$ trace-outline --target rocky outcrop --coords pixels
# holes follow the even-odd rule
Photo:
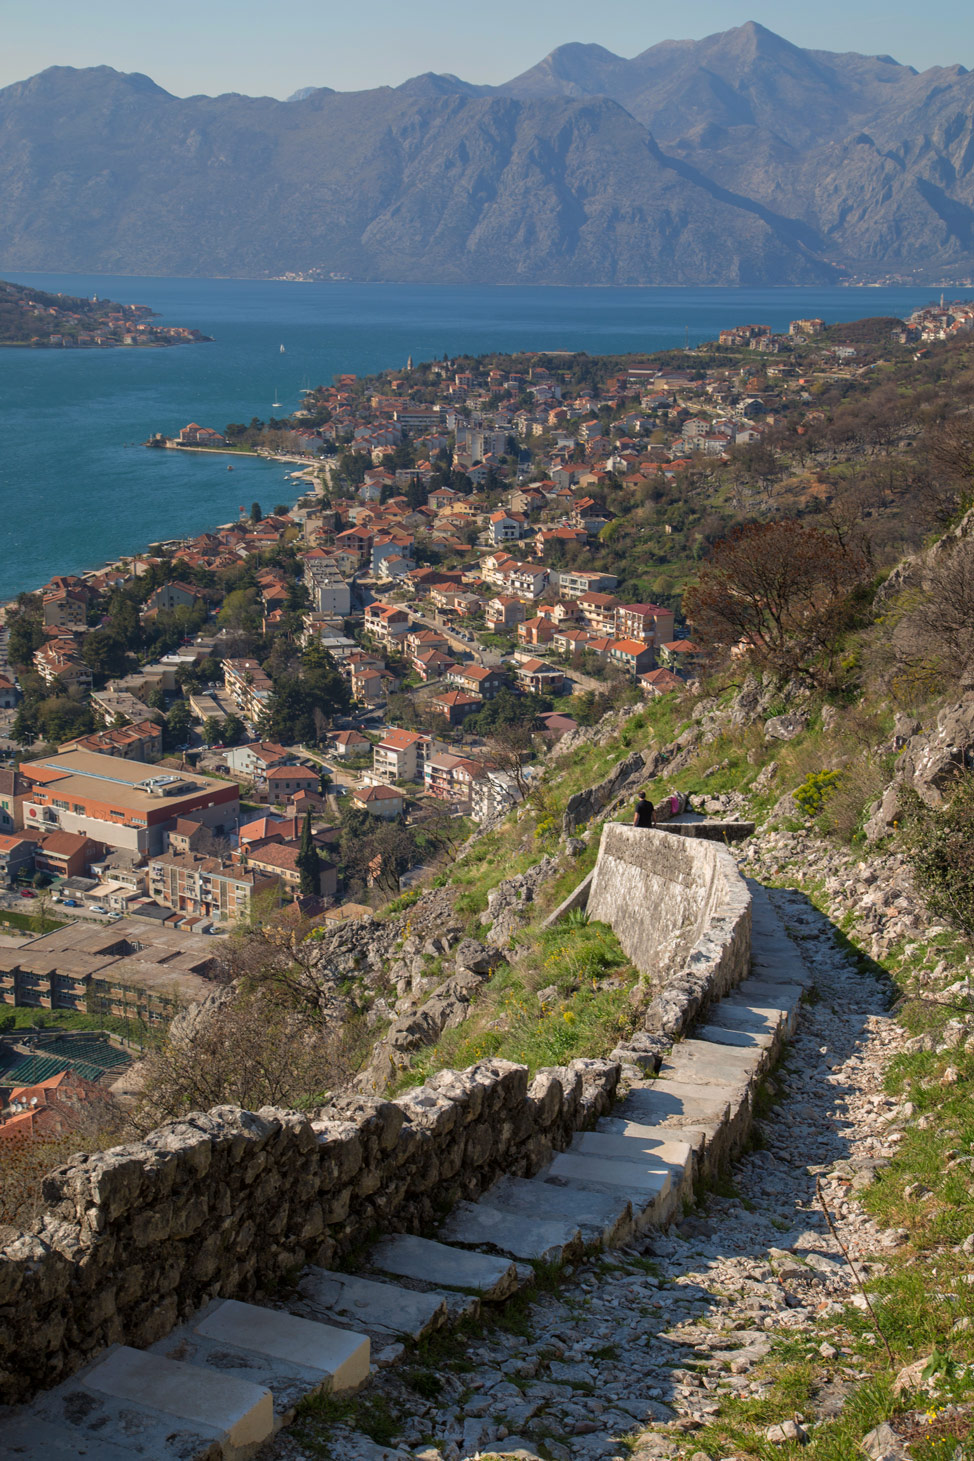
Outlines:
[[[528,921],[531,915],[530,906],[540,885],[553,874],[557,866],[557,858],[547,855],[525,872],[503,881],[489,891],[486,918],[491,923],[486,938],[488,946],[495,950],[509,947],[513,934]]]
[[[933,728],[924,732],[917,721],[908,716],[898,716],[894,730],[894,748],[900,749],[893,780],[865,824],[866,837],[872,842],[880,839],[890,831],[899,815],[901,802],[900,791],[904,786],[913,789],[928,806],[937,807],[950,798],[960,776],[974,767],[974,695],[970,695],[942,709]]]
[[[568,800],[563,818],[563,829],[566,836],[574,832],[576,828],[586,823],[616,800],[634,783],[640,783],[655,773],[648,768],[655,763],[655,758],[640,751],[634,751],[620,762],[607,777],[597,784],[571,796]]]

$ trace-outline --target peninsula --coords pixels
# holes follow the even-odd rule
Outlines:
[[[0,279],[0,346],[24,346],[34,348],[140,348],[210,342],[212,338],[195,329],[181,326],[162,326],[149,323],[156,316],[148,306],[118,303],[93,296],[89,298],[50,293]]]

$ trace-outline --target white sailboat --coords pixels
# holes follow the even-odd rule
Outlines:
[[[280,353],[286,353],[285,348],[286,347],[282,344],[284,343],[280,344]]]

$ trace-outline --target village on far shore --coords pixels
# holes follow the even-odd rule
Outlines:
[[[817,389],[871,370],[887,348],[907,359],[974,323],[974,305],[929,306],[904,324],[867,320],[839,335],[819,320],[796,320],[786,336],[756,324],[725,331],[713,345],[649,358],[542,353],[430,362],[363,380],[348,374],[305,394],[300,409],[280,420],[214,427],[190,423],[168,440],[176,448],[258,452],[301,462],[306,491],[294,507],[242,507],[237,521],[82,574],[64,573],[5,607],[0,656],[0,1002],[164,1027],[178,1008],[205,995],[216,964],[214,936],[283,906],[325,925],[361,917],[432,876],[476,826],[490,827],[524,797],[544,746],[642,698],[678,695],[698,677],[709,648],[680,616],[680,589],[698,554],[706,493],[691,509],[692,488],[717,466],[740,463],[733,513],[761,501],[761,452],[781,425],[815,439]]]

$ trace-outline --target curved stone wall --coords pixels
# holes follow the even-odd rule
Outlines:
[[[612,925],[627,953],[653,988],[645,1028],[609,1061],[574,1061],[569,1067],[543,1070],[529,1083],[527,1068],[494,1060],[458,1073],[448,1071],[392,1102],[347,1097],[311,1115],[268,1109],[255,1114],[226,1106],[158,1129],[143,1142],[80,1158],[52,1173],[43,1183],[48,1210],[30,1233],[0,1232],[0,1400],[16,1401],[67,1376],[111,1342],[148,1346],[211,1299],[265,1297],[307,1263],[333,1264],[381,1232],[428,1230],[457,1200],[477,1198],[502,1174],[532,1175],[611,1106],[623,1061],[650,1063],[703,1005],[719,997],[745,975],[750,957],[750,897],[731,856],[720,844],[612,824],[605,827],[592,880],[569,899]]]

